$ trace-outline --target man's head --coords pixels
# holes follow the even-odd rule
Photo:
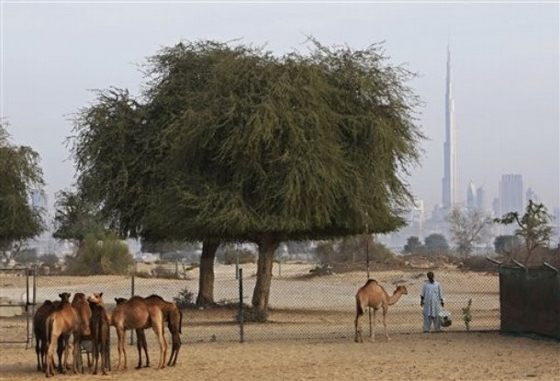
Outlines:
[[[430,271],[430,272],[427,273],[427,277],[430,283],[433,283],[434,281],[434,273]]]

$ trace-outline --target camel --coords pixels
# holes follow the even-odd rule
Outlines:
[[[61,372],[64,373],[66,372],[68,356],[70,347],[68,341],[70,334],[74,333],[75,335],[78,324],[78,317],[76,312],[69,301],[70,297],[70,293],[61,293],[59,296],[61,300],[55,311],[50,314],[47,318],[45,324],[47,335],[48,349],[46,362],[47,364],[45,372],[47,377],[54,376],[54,347],[60,337],[65,344],[64,357],[63,363],[61,367]],[[76,358],[74,358],[74,364],[76,364]]]
[[[172,337],[172,351],[167,366],[174,366],[176,363],[179,351],[182,343],[180,338],[182,322],[182,313],[175,303],[165,301],[160,295],[150,295],[144,299],[148,304],[152,304],[158,306],[162,310],[164,321],[166,321]],[[144,332],[143,330],[137,330],[138,341],[143,347],[146,357],[146,366],[149,367],[149,359],[147,349],[147,345]],[[138,369],[141,365],[141,358],[139,355],[139,360]]]
[[[115,326],[117,331],[119,356],[117,370],[120,369],[121,361],[121,356],[124,357],[124,365],[123,369],[127,369],[127,361],[125,345],[125,331],[128,329],[143,329],[151,327],[157,335],[160,346],[160,356],[158,369],[165,368],[165,361],[167,350],[168,349],[163,327],[163,314],[160,308],[152,304],[148,304],[142,297],[135,296],[125,301],[120,300],[116,297],[117,305],[111,317],[111,325]]]
[[[76,329],[74,333],[73,349],[74,351],[74,362],[73,367],[74,373],[77,373],[77,360],[80,353],[81,345],[82,340],[91,340],[90,321],[92,314],[89,304],[84,293],[76,293],[72,301],[72,306],[76,312],[78,319]],[[88,353],[87,358],[89,367],[91,368],[91,361]]]
[[[33,318],[33,325],[34,335],[36,339],[37,370],[44,372],[46,369],[46,361],[48,345],[46,325],[46,320],[56,309],[59,305],[60,301],[53,302],[47,299],[36,311]],[[58,366],[59,372],[62,372],[62,356],[64,349],[64,343],[61,337],[59,339],[57,345]]]
[[[360,319],[367,307],[373,307],[373,318],[372,341],[376,340],[374,331],[376,319],[376,311],[382,307],[383,313],[383,322],[386,339],[389,340],[389,337],[387,333],[386,317],[389,306],[397,303],[401,296],[408,293],[405,286],[398,286],[392,296],[389,296],[383,287],[375,280],[369,279],[364,286],[359,289],[356,295],[356,307],[355,330],[355,342],[363,342],[360,323]]]
[[[92,312],[90,323],[91,336],[93,345],[93,361],[94,365],[92,371],[93,374],[97,374],[99,359],[99,354],[101,354],[101,370],[103,375],[107,375],[106,370],[110,370],[110,321],[109,316],[104,307],[104,303],[102,298],[103,292],[99,293],[95,293],[88,298],[89,305]]]
[[[54,312],[56,308],[55,304],[51,300],[46,300],[37,310],[33,318],[33,329],[36,341],[36,347],[35,347],[37,358],[37,371],[45,371],[46,365],[46,358],[48,343],[47,344],[46,320],[50,314]]]

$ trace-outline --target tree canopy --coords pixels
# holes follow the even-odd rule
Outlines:
[[[278,58],[260,48],[241,45],[236,46],[210,41],[180,43],[164,49],[149,59],[145,69],[147,79],[142,95],[135,99],[125,90],[113,89],[99,92],[93,105],[82,110],[77,117],[73,151],[77,163],[79,185],[89,197],[99,203],[105,216],[123,233],[155,241],[163,239],[253,241],[260,246],[257,287],[261,296],[252,302],[266,309],[271,274],[272,256],[280,241],[327,238],[364,232],[364,216],[368,216],[369,233],[383,233],[395,230],[404,224],[399,212],[410,204],[411,198],[403,177],[419,157],[419,142],[423,137],[415,123],[414,110],[419,101],[406,84],[413,74],[403,68],[390,65],[378,44],[357,51],[346,46],[326,47],[311,39],[307,55],[295,51]]]
[[[40,234],[45,227],[41,216],[41,210],[34,209],[30,204],[30,195],[32,190],[42,188],[43,184],[42,171],[39,164],[40,156],[28,146],[17,146],[11,143],[7,131],[4,126],[0,124],[0,244],[0,251],[5,257],[7,252],[11,250],[14,242],[20,242]]]

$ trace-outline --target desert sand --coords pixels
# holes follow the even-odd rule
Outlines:
[[[241,343],[229,342],[211,342],[184,344],[176,367],[159,370],[146,368],[140,370],[132,369],[137,359],[134,346],[127,347],[131,363],[127,371],[113,372],[107,376],[81,374],[70,376],[58,375],[54,378],[73,380],[141,380],[314,380],[483,380],[522,379],[559,380],[560,363],[559,343],[555,342],[525,338],[501,336],[495,332],[436,333],[395,334],[390,341],[381,340],[358,344],[349,339],[326,341],[263,341]],[[36,371],[34,351],[22,345],[5,345],[0,348],[0,370],[2,378],[25,380],[44,379],[45,375]],[[151,358],[156,360],[157,350],[155,345],[150,345]],[[117,360],[113,352],[113,365]]]
[[[245,343],[239,343],[239,328],[234,321],[235,309],[185,310],[183,322],[183,346],[176,367],[161,370],[149,369],[134,370],[137,360],[136,347],[127,345],[130,369],[103,376],[83,375],[66,376],[62,379],[177,380],[296,380],[408,380],[457,379],[480,380],[519,379],[560,380],[560,343],[552,341],[499,335],[499,305],[498,278],[496,274],[466,273],[454,269],[436,270],[436,278],[443,284],[446,296],[446,308],[453,312],[454,324],[441,333],[420,334],[422,319],[418,296],[425,277],[424,270],[372,272],[372,276],[392,292],[396,285],[406,285],[409,291],[398,303],[390,308],[388,318],[390,341],[385,341],[380,324],[375,330],[377,341],[358,344],[353,342],[354,293],[365,282],[365,273],[338,274],[322,277],[308,277],[311,265],[285,264],[281,270],[275,267],[270,299],[271,310],[268,324],[249,323],[245,327]],[[39,277],[37,287],[37,300],[54,299],[62,291],[89,293],[103,291],[109,308],[113,296],[130,296],[130,278],[120,276],[64,277]],[[5,379],[44,379],[44,374],[36,371],[36,358],[33,345],[26,349],[26,344],[0,344],[0,378]],[[183,288],[196,291],[198,274],[194,269],[182,280],[136,278],[136,295],[157,293],[169,300]],[[236,301],[238,292],[233,266],[216,265],[215,300]],[[21,318],[0,318],[0,338],[25,338],[26,321]],[[24,284],[23,279],[4,277],[2,281],[2,295],[16,299],[21,297]],[[244,265],[246,300],[249,304],[255,278],[254,265]],[[473,299],[473,318],[471,331],[467,332],[461,318],[461,310],[469,299]],[[153,332],[147,332],[152,363],[160,353]],[[112,330],[112,364],[117,365],[116,333]],[[364,318],[364,336],[369,332]]]

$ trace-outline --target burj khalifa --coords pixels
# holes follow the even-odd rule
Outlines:
[[[456,129],[454,117],[454,102],[452,88],[451,52],[448,45],[447,54],[446,91],[445,96],[445,123],[446,139],[444,145],[444,175],[442,181],[442,205],[444,209],[451,209],[457,201],[456,197],[457,181],[457,162],[456,139]]]

